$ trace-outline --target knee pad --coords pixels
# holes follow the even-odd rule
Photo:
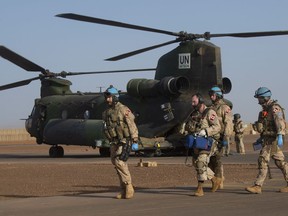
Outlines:
[[[281,169],[285,166],[285,162],[280,160],[276,160],[274,161],[276,166]]]
[[[197,159],[196,164],[196,169],[199,174],[203,174],[204,173],[204,169],[205,165],[202,161],[198,161]]]

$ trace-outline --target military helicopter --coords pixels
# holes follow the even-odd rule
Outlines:
[[[69,80],[63,78],[70,76],[95,74],[132,72],[143,71],[155,71],[155,68],[104,71],[86,72],[64,72],[56,73],[49,71],[9,49],[4,46],[0,46],[0,56],[22,68],[27,71],[38,72],[42,72],[36,77],[0,86],[0,91],[30,84],[33,80],[41,80],[40,98],[35,99],[35,103],[31,113],[25,122],[25,127],[28,133],[33,137],[35,137],[38,144],[46,144],[51,145],[49,152],[49,157],[63,157],[64,153],[64,148],[58,144],[91,146],[96,149],[97,143],[101,143],[100,154],[104,156],[110,155],[108,150],[109,144],[105,143],[105,139],[102,133],[102,112],[105,108],[103,93],[99,92],[94,93],[72,92],[70,88],[72,84]]]
[[[211,34],[207,32],[203,34],[194,34],[183,32],[178,33],[130,24],[69,13],[56,15],[56,16],[69,19],[151,32],[175,36],[176,39],[106,59],[110,61],[115,61],[174,43],[180,43],[176,48],[159,58],[154,79],[131,79],[127,84],[127,92],[121,92],[119,98],[120,102],[127,105],[135,115],[141,141],[139,151],[149,155],[160,155],[164,153],[175,152],[183,153],[185,149],[184,144],[185,138],[182,132],[184,123],[192,111],[190,100],[192,95],[199,92],[204,96],[204,101],[209,105],[208,91],[212,86],[217,85],[227,94],[232,90],[232,84],[230,79],[222,76],[220,48],[207,40],[213,37],[259,37],[266,36],[287,35],[288,31],[257,32],[237,33]],[[70,92],[68,80],[63,81],[49,75],[41,66],[37,71],[41,71],[43,75],[41,91],[46,88],[45,94],[41,95],[41,99],[36,99],[34,108],[26,123],[27,131],[41,143],[52,145],[49,156],[63,156],[63,148],[59,145],[86,145],[100,148],[100,155],[109,155],[109,145],[103,137],[101,115],[105,108],[104,97],[98,93],[79,95]],[[7,54],[5,58],[17,64],[15,60]],[[14,84],[5,85],[12,88],[19,84]],[[29,82],[31,79],[19,82]],[[225,101],[232,106],[231,101]],[[83,100],[84,96],[88,99]],[[60,106],[57,104],[65,104]]]

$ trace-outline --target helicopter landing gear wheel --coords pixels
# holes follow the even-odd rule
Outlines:
[[[49,152],[49,156],[53,158],[59,158],[64,156],[64,150],[62,146],[52,146],[51,148],[50,146]]]
[[[110,155],[110,149],[108,148],[99,148],[99,150],[100,156],[105,157],[109,157]]]
[[[162,155],[162,151],[160,149],[156,149],[154,155],[158,157],[160,157]]]

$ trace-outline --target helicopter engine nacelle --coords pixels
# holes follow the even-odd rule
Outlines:
[[[51,119],[47,124],[44,129],[43,136],[44,142],[51,145],[64,144],[72,145],[95,146],[96,144],[96,140],[103,140],[105,139],[103,131],[103,120],[85,119],[86,120],[80,119]]]
[[[178,95],[185,92],[185,91],[189,89],[189,80],[185,77],[164,77],[164,78],[160,80],[144,79],[133,79],[128,82],[127,87],[127,92],[132,96],[151,97],[156,96],[163,95],[167,96]]]
[[[224,94],[228,94],[231,90],[232,88],[232,84],[229,78],[225,77],[222,79],[223,87],[222,86],[224,93]]]

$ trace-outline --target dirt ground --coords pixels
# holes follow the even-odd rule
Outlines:
[[[6,163],[0,162],[0,200],[16,198],[36,197],[62,195],[74,195],[92,193],[118,191],[118,180],[114,169],[111,164],[88,163],[22,163]],[[151,188],[191,187],[191,192],[194,190],[197,182],[195,176],[195,168],[186,166],[184,164],[160,164],[156,167],[137,167],[135,163],[129,165],[133,180],[133,183],[136,189]],[[255,160],[255,164],[237,164],[225,165],[225,177],[227,183],[245,183],[250,182],[255,178],[257,166]],[[5,148],[7,148],[7,144],[0,144],[0,152],[5,152]],[[34,148],[29,148],[29,151],[37,151],[37,144]],[[247,147],[247,151],[251,151],[250,143]],[[207,187],[210,187],[210,183],[207,183]],[[234,148],[232,144],[232,152]],[[17,152],[12,153],[17,155]]]
[[[33,197],[63,195],[72,195],[92,193],[114,191],[118,190],[118,183],[115,171],[112,165],[80,164],[0,164],[1,171],[0,176],[0,199]],[[151,188],[170,188],[184,186],[188,186],[195,187],[196,183],[194,168],[183,165],[159,165],[156,167],[143,167],[129,166],[132,176],[134,185],[136,189]],[[243,182],[255,178],[255,166],[251,165],[227,165],[225,168],[227,182]]]

